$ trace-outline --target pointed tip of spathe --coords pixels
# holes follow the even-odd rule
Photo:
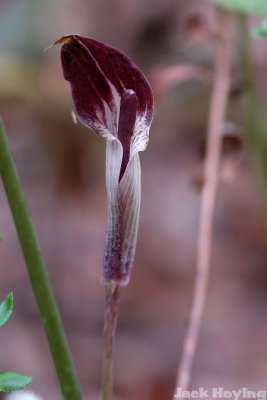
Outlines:
[[[52,46],[54,46],[60,44],[67,44],[71,42],[76,39],[76,35],[74,34],[68,34],[70,35],[65,35],[60,38],[53,43]]]
[[[45,52],[51,48],[57,45],[62,45],[70,43],[74,40],[76,40],[76,36],[78,35],[73,34],[69,34],[61,37],[54,42],[47,46],[44,50],[44,52]]]

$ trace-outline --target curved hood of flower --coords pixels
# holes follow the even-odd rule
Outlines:
[[[103,283],[113,282],[123,286],[128,282],[135,251],[140,205],[141,184],[139,156],[138,152],[146,148],[149,137],[149,129],[152,121],[153,109],[153,100],[151,88],[143,73],[125,54],[118,50],[93,39],[76,35],[69,35],[61,38],[54,44],[62,44],[61,53],[62,66],[65,79],[70,82],[75,110],[80,121],[99,135],[107,139],[106,156],[106,181],[108,201],[108,224],[103,271]]]

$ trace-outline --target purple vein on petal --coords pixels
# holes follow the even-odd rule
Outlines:
[[[129,161],[130,157],[130,151],[131,141],[134,129],[136,118],[137,117],[138,101],[137,97],[134,91],[128,88],[122,95],[121,100],[118,129],[118,138],[122,144],[123,150],[123,155],[119,179],[120,181],[123,176]]]

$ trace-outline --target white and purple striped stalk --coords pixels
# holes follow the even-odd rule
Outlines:
[[[61,53],[62,66],[65,79],[70,82],[75,110],[80,121],[100,136],[106,139],[106,182],[108,206],[108,223],[102,277],[102,284],[112,287],[124,286],[128,284],[135,253],[139,216],[141,192],[140,188],[141,180],[140,172],[139,151],[144,151],[148,143],[150,126],[152,121],[153,109],[153,100],[151,88],[143,73],[125,54],[118,50],[93,39],[76,35],[69,35],[61,38],[54,44],[62,44]]]

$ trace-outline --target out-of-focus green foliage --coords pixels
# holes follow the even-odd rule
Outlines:
[[[0,372],[0,391],[3,392],[9,392],[14,391],[21,390],[25,388],[32,382],[32,378],[30,376],[26,376],[13,372],[5,371],[7,372]]]
[[[30,376],[25,376],[20,374],[16,372],[9,371],[0,372],[0,392],[8,392],[15,391],[23,389],[31,383],[32,379]],[[9,293],[5,299],[0,303],[0,326],[3,326],[8,320],[12,314],[13,308],[13,293]]]
[[[22,58],[13,54],[9,53],[10,54],[0,55],[0,98],[3,99],[15,99],[19,98],[22,99],[26,99],[33,95],[37,92],[39,88],[37,80],[38,75],[38,66],[33,62],[29,59]]]
[[[24,0],[20,1],[10,2],[10,6],[2,6],[0,14],[0,50],[10,53],[15,52],[17,56],[22,56],[37,61],[44,57],[43,50],[46,44],[42,42],[42,28],[41,24],[42,20],[42,15],[48,2],[47,0]]]
[[[7,322],[11,315],[13,310],[13,293],[9,293],[5,299],[1,302],[0,307],[0,326],[2,326]]]
[[[263,21],[258,27],[254,28],[252,32],[254,36],[256,36],[267,37],[267,19]]]
[[[225,7],[231,10],[241,12],[252,14],[267,14],[267,1],[265,0],[210,0],[217,4]]]

